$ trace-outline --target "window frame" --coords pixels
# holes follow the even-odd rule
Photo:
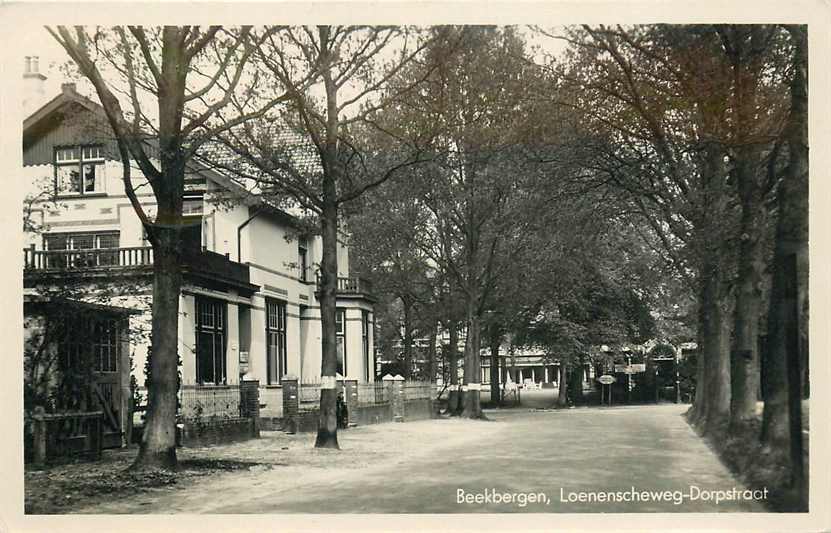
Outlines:
[[[196,382],[200,385],[227,385],[227,302],[215,298],[196,296],[194,305],[196,317],[194,321],[195,341],[195,370]],[[206,380],[201,367],[200,358],[202,346],[201,334],[210,335],[212,349],[211,360],[213,382]],[[202,309],[206,306],[213,309],[211,325],[203,322],[204,314]],[[221,379],[217,379],[217,369],[221,374]],[[222,347],[217,354],[217,346]]]
[[[63,259],[50,258],[50,254],[47,253],[47,261],[54,259],[64,267],[89,266],[117,266],[119,261],[118,250],[120,246],[121,230],[106,230],[108,231],[72,232],[47,232],[42,234],[42,249],[46,252],[53,251],[78,252],[78,254],[67,253]],[[83,258],[83,252],[89,252],[94,258],[94,264],[90,265],[74,264]],[[51,240],[56,238],[64,239],[65,248],[53,248],[49,245]],[[101,247],[103,237],[115,237],[115,247]],[[87,238],[92,237],[92,247],[78,247],[78,238]],[[111,254],[102,252],[106,250],[112,250]],[[101,260],[107,258],[106,262]]]
[[[286,347],[287,329],[287,301],[266,297],[265,314],[266,367],[266,381],[268,385],[278,385],[282,383],[282,376],[287,373],[287,351]],[[271,342],[273,334],[276,338],[277,353],[272,353],[272,348],[275,344]],[[272,315],[272,309],[277,311]],[[275,320],[272,326],[272,316]]]
[[[365,368],[364,375],[366,381],[370,382],[370,361],[369,330],[370,326],[369,321],[369,311],[366,310],[362,310],[362,344],[364,363]]]
[[[340,360],[335,363],[340,366],[342,371],[337,371],[345,378],[347,375],[348,367],[347,362],[346,313],[346,308],[336,308],[335,318],[336,336],[336,352],[340,346],[342,349],[342,365]],[[338,316],[342,317],[340,321],[338,320]],[[340,322],[340,328],[338,325]]]
[[[95,318],[93,325],[93,344],[92,342],[94,371],[98,373],[117,373],[119,366],[119,360],[121,356],[121,342],[122,336],[120,320],[113,318]],[[107,365],[104,364],[105,352],[106,350]]]
[[[300,281],[305,283],[309,282],[308,269],[308,249],[304,242],[298,245],[298,260],[300,272]]]
[[[84,197],[106,195],[106,158],[104,154],[104,145],[97,143],[90,144],[61,145],[53,147],[53,171],[55,195],[59,197]],[[70,168],[74,166],[78,174],[78,191],[65,190],[61,188],[62,180],[59,175],[60,168]],[[94,178],[94,189],[90,191],[86,190],[85,166],[92,165],[95,173]],[[60,159],[59,155],[69,150],[75,150],[72,158]],[[91,153],[85,157],[85,152],[93,149],[98,149],[94,158]],[[97,171],[100,166],[101,172]]]

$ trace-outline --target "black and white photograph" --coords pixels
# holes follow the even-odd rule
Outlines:
[[[6,495],[0,530],[113,530],[133,515],[153,515],[175,530],[201,530],[217,515],[238,516],[211,529],[230,530],[269,515],[256,530],[489,530],[560,530],[600,516],[604,530],[675,528],[703,528],[700,516],[719,529],[817,531],[830,526],[826,499],[831,479],[827,450],[827,294],[827,238],[823,234],[820,164],[827,126],[829,7],[820,3],[766,17],[754,15],[752,3],[720,15],[655,18],[593,8],[581,20],[577,3],[558,3],[566,18],[541,8],[501,19],[484,4],[435,5],[435,18],[398,16],[389,4],[317,4],[282,17],[280,4],[179,4],[169,16],[149,1],[142,17],[142,4],[100,4],[112,23],[90,4],[62,4],[59,17],[45,4],[0,6],[26,25],[18,41],[3,36],[2,152],[9,190],[4,209],[8,298],[6,409],[9,471],[20,491]],[[459,17],[476,6],[486,20]],[[90,514],[116,522],[82,522]],[[158,526],[132,521],[135,531]]]

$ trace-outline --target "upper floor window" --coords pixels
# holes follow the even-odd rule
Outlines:
[[[115,231],[108,232],[66,233],[47,233],[43,235],[44,248],[47,252],[46,257],[47,265],[51,267],[59,267],[106,266],[118,264],[119,232]]]
[[[306,282],[308,281],[308,260],[307,249],[305,244],[300,244],[298,248],[300,278],[301,281]]]
[[[105,164],[104,152],[102,146],[69,146],[55,148],[55,171],[56,193],[60,195],[80,195],[101,193],[105,192],[105,178],[104,174]]]

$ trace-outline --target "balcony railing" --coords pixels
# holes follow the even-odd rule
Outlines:
[[[370,281],[363,278],[355,277],[338,277],[337,284],[337,294],[361,294],[368,295],[373,294],[372,285]],[[318,276],[316,282],[318,292],[321,288],[322,279]]]
[[[149,267],[153,265],[153,251],[151,247],[127,247],[123,248],[80,250],[61,250],[43,251],[32,248],[24,249],[24,270],[28,273],[57,273],[77,271],[109,271],[142,267]],[[249,266],[231,261],[227,256],[210,251],[185,249],[182,264],[184,272],[204,278],[217,279],[246,284],[250,283]]]
[[[58,250],[40,251],[32,248],[24,249],[24,269],[41,271],[56,270],[84,270],[92,268],[133,267],[153,265],[153,252],[151,247],[128,247],[122,248],[78,250]]]

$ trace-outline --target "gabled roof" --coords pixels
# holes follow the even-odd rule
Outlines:
[[[71,104],[76,104],[98,115],[103,119],[107,120],[101,105],[86,97],[78,93],[75,89],[74,84],[64,84],[60,93],[36,110],[30,115],[24,119],[23,126],[23,132],[24,142],[37,131],[37,126],[53,115],[54,113]]]
[[[281,222],[296,228],[304,228],[300,218],[289,213],[264,199],[257,188],[251,186],[251,181],[240,176],[234,177],[233,168],[240,168],[241,163],[232,161],[233,154],[229,152],[222,155],[221,170],[209,168],[201,163],[190,163],[187,168],[188,171],[205,177],[223,188],[233,197],[244,204],[267,212]],[[74,104],[88,110],[101,118],[103,122],[108,123],[104,109],[100,104],[78,93],[74,84],[63,84],[60,93],[25,118],[23,124],[23,135],[24,145],[39,132],[39,126],[51,124],[49,120],[53,115]],[[299,137],[291,132],[286,132],[282,135],[289,135],[297,144]],[[219,152],[214,148],[207,151],[215,156]],[[291,164],[300,164],[301,160],[293,160]],[[297,153],[302,154],[307,147]],[[308,158],[303,164],[308,166]]]

